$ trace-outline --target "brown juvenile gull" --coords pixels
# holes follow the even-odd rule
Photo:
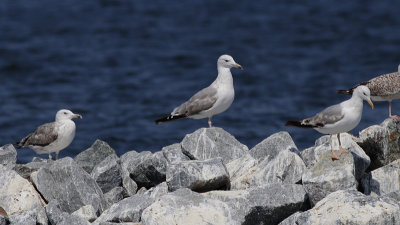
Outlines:
[[[356,127],[359,123],[361,119],[362,115],[363,105],[363,100],[366,100],[370,105],[372,109],[374,107],[372,102],[370,99],[370,90],[365,86],[361,85],[354,89],[352,96],[350,99],[335,105],[329,107],[325,109],[321,112],[317,114],[313,117],[305,119],[298,121],[289,121],[284,125],[288,126],[292,126],[304,128],[312,128],[323,134],[330,134],[330,138],[331,152],[332,160],[337,160],[340,158],[341,154],[349,152],[349,150],[345,149],[341,146],[340,137],[340,133],[349,131]],[[337,133],[337,137],[339,142],[339,154],[335,154],[331,143],[332,135]]]
[[[168,115],[155,121],[156,124],[186,118],[200,119],[204,118],[208,118],[209,127],[212,127],[212,116],[223,112],[230,107],[234,99],[234,91],[232,75],[230,69],[233,67],[241,69],[243,67],[236,63],[232,57],[228,55],[223,55],[218,58],[217,65],[218,75],[215,81],[208,87],[201,90],[188,100],[176,108]]]
[[[26,147],[32,149],[38,154],[49,154],[49,159],[52,159],[51,153],[56,152],[56,161],[58,158],[59,152],[69,146],[75,136],[76,124],[71,120],[74,118],[82,118],[81,115],[72,113],[70,110],[62,109],[57,112],[55,122],[47,123],[40,126],[36,130],[36,131],[30,134],[14,145],[18,148]]]
[[[392,100],[400,98],[400,64],[398,67],[398,71],[396,72],[381,75],[370,80],[365,82],[363,82],[348,90],[338,90],[338,93],[342,94],[346,94],[350,95],[357,86],[363,85],[367,86],[371,92],[371,99],[374,101],[389,101],[389,117],[393,119],[397,122],[400,122],[400,117],[396,115],[392,115]]]

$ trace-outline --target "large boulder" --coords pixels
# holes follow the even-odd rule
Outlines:
[[[357,143],[363,148],[366,153],[371,159],[371,164],[368,171],[371,171],[378,168],[388,164],[393,161],[400,158],[400,123],[396,123],[393,119],[389,118],[384,121],[379,125],[374,125],[367,128],[361,131]]]
[[[11,169],[15,166],[17,159],[17,154],[16,150],[13,145],[9,144],[0,147],[0,165],[4,166],[9,169]]]
[[[229,175],[224,164],[222,158],[213,158],[215,159],[203,160],[198,160],[184,161],[176,163],[170,164],[167,171],[167,181],[168,187],[170,191],[174,191],[180,188],[189,188],[194,191],[201,192],[219,189],[223,188],[225,189],[229,187]]]
[[[144,187],[148,189],[155,186],[160,183],[164,182],[166,178],[167,161],[164,156],[162,152],[157,152],[153,154],[149,151],[145,151],[138,153],[131,153],[135,151],[133,151],[125,154],[121,156],[121,163],[124,171],[129,173],[129,177],[133,179],[139,188]]]
[[[270,161],[277,156],[279,152],[286,150],[296,152],[294,153],[298,152],[297,146],[296,146],[288,132],[284,131],[273,134],[252,148],[249,152],[252,157],[258,160],[258,162],[265,161],[265,160]]]
[[[112,189],[116,187],[122,186],[122,182],[121,169],[119,158],[114,154],[111,154],[93,168],[91,175],[100,187],[102,189],[103,193],[106,193]]]
[[[364,194],[378,196],[388,194],[392,192],[399,191],[400,189],[400,176],[399,178],[400,170],[400,159],[399,159],[387,165],[372,171],[364,176],[361,182],[362,187],[364,192]]]
[[[52,225],[56,225],[62,221],[64,217],[68,215],[68,213],[62,211],[58,201],[54,199],[49,202],[48,203],[45,208],[47,217],[48,217],[49,223]]]
[[[66,212],[71,213],[77,210],[84,205],[92,205],[97,212],[102,212],[106,207],[106,202],[103,194],[100,188],[93,178],[85,171],[80,166],[76,164],[72,158],[67,157],[56,161],[48,167],[41,167],[37,173],[37,188],[42,195],[48,202],[54,199],[58,200],[59,203],[62,210]]]
[[[14,169],[19,175],[25,179],[30,179],[30,177],[32,173],[37,171],[42,167],[50,165],[52,162],[50,159],[49,162],[45,161],[33,161],[26,164],[16,164],[14,168]]]
[[[135,195],[138,189],[138,186],[134,180],[130,177],[130,173],[128,169],[132,166],[133,167],[136,161],[140,154],[138,152],[134,151],[129,151],[124,154],[120,157],[121,171],[122,180],[122,184],[124,188],[127,195],[131,196]]]
[[[234,210],[226,203],[202,195],[185,188],[186,189],[181,189],[163,196],[143,211],[142,216],[142,225],[185,225],[189,224],[204,225],[223,224],[238,225],[241,223],[233,219]]]
[[[203,160],[210,159],[218,157],[222,158],[225,164],[239,158],[248,153],[248,147],[242,144],[237,140],[230,134],[221,128],[215,127],[210,128],[203,128],[199,129],[193,133],[187,134],[184,138],[181,143],[183,153],[191,159],[196,160]]]
[[[184,154],[183,154],[181,145],[180,143],[176,143],[162,148],[162,152],[168,163],[173,163],[190,160],[190,158]]]
[[[297,211],[303,211],[308,209],[308,202],[307,195],[302,185],[292,184],[283,184],[277,183],[275,184],[269,184],[259,187],[250,188],[246,190],[230,191],[213,191],[205,193],[204,195],[224,202],[231,206],[234,210],[233,216],[236,221],[243,225],[264,224],[276,224]]]
[[[8,214],[10,222],[17,224],[25,221],[25,224],[47,224],[48,222],[46,214],[44,207],[44,203],[39,194],[33,186],[29,182],[18,175],[18,173],[5,167],[0,164],[0,207]]]
[[[379,198],[371,196],[366,196],[356,190],[340,190],[330,194],[316,204],[315,207],[305,212],[299,214],[295,214],[288,218],[280,224],[283,225],[293,225],[297,224],[308,225],[320,224],[329,225],[346,224],[369,225],[394,224],[400,224],[400,207],[396,201],[388,198]]]
[[[100,140],[96,140],[92,145],[92,146],[78,154],[74,159],[78,165],[80,165],[86,172],[90,174],[95,166],[101,162],[107,157],[112,154],[116,155],[115,151],[105,142]]]
[[[352,188],[357,188],[357,180],[360,179],[365,170],[368,166],[369,162],[369,157],[365,155],[360,147],[355,143],[350,135],[346,134],[342,134],[341,138],[342,146],[350,150],[351,152],[342,155],[339,160],[332,161],[331,156],[331,147],[329,143],[329,136],[325,136],[316,141],[316,146],[305,150],[301,153],[307,165],[307,169],[302,177],[302,183],[307,193],[309,194],[312,206],[329,194],[338,190],[342,190]],[[333,149],[338,149],[338,144],[337,139],[332,138]]]
[[[296,183],[300,182],[306,167],[299,153],[290,136],[287,132],[280,132],[272,135],[257,145],[250,151],[250,155],[246,155],[238,159],[228,163],[227,167],[231,177],[231,189],[245,189],[250,187],[261,186],[268,183]]]
[[[119,202],[114,204],[110,208],[103,212],[99,218],[95,220],[93,224],[101,224],[105,222],[138,222],[140,221],[143,210],[152,204],[154,201],[152,198],[144,195],[136,195],[126,198]]]

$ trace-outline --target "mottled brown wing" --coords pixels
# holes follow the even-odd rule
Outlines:
[[[337,104],[329,107],[317,114],[313,117],[302,120],[302,124],[307,125],[309,125],[317,127],[322,127],[328,124],[333,124],[337,122],[343,118],[344,116],[342,113],[342,109],[340,105],[341,104]]]
[[[368,82],[367,86],[370,90],[371,94],[371,96],[388,96],[396,94],[400,92],[400,74],[399,72],[395,72],[393,73],[385,74],[374,78],[369,81]]]
[[[203,89],[195,94],[195,95],[186,102],[182,104],[178,107],[173,110],[172,115],[185,115],[187,116],[194,115],[202,111],[209,109],[213,106],[217,99],[217,91],[215,88],[211,87],[206,87],[208,88]]]
[[[53,123],[47,123],[38,127],[35,132],[32,133],[25,138],[21,141],[24,147],[33,146],[46,146],[55,141],[56,140],[58,135],[55,129],[55,124]]]

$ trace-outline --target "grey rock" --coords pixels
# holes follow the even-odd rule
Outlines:
[[[139,157],[139,153],[135,151],[129,151],[124,154],[120,157],[121,171],[122,180],[122,184],[128,196],[132,196],[136,194],[138,187],[136,183],[133,179],[131,179],[129,170],[127,169],[131,167],[131,165],[134,166],[134,163],[137,162],[137,158]]]
[[[79,209],[71,214],[72,215],[77,216],[86,220],[87,221],[92,222],[96,220],[98,216],[97,217],[96,211],[93,207],[92,205],[85,205],[87,206],[83,206]]]
[[[279,225],[299,225],[296,222],[299,218],[301,216],[302,212],[297,212],[291,215],[281,222],[280,221]]]
[[[275,157],[282,151],[284,150],[291,151],[295,153],[300,154],[296,146],[288,132],[284,131],[273,134],[254,147],[249,151],[250,154],[253,158],[258,160],[258,162],[265,161],[265,160],[270,161]]]
[[[389,118],[384,121],[379,125],[374,125],[367,128],[361,131],[357,143],[363,148],[366,153],[371,159],[371,164],[368,172],[388,164],[396,159],[400,158],[400,148],[399,144],[400,140],[400,123],[393,122],[395,121]]]
[[[90,223],[86,220],[78,216],[74,215],[64,215],[60,223],[56,224],[59,225],[90,225]]]
[[[37,188],[42,195],[47,201],[51,201],[53,199],[57,199],[62,210],[66,212],[71,213],[77,210],[84,205],[92,205],[97,211],[102,212],[106,207],[104,196],[100,188],[91,176],[87,173],[69,157],[65,157],[65,158],[55,161],[50,167],[41,167],[37,173]]]
[[[93,168],[91,175],[97,183],[103,192],[104,193],[106,193],[112,189],[119,186],[122,186],[122,178],[121,167],[119,159],[116,155],[112,154],[111,154]]]
[[[54,199],[49,202],[45,208],[47,217],[48,217],[49,223],[53,225],[60,223],[64,216],[68,215],[68,213],[62,211],[60,206],[57,200]]]
[[[80,165],[86,172],[90,174],[95,166],[101,162],[107,157],[112,154],[116,155],[115,151],[105,142],[100,140],[96,140],[93,144],[92,146],[78,154],[74,159],[78,165]]]
[[[149,188],[155,186],[160,183],[165,181],[166,177],[166,173],[167,161],[164,156],[162,152],[157,152],[153,154],[149,151],[145,151],[138,153],[133,151],[125,154],[121,156],[121,162],[123,169],[129,173],[129,177],[133,179],[139,188],[144,187]]]
[[[251,187],[261,186],[268,183],[296,183],[300,182],[306,167],[299,153],[290,136],[287,132],[280,132],[272,135],[254,147],[250,152],[250,156],[245,156],[229,163],[228,163],[227,167],[231,177],[231,189],[237,190],[244,189]],[[259,158],[255,159],[251,155]]]
[[[215,127],[210,128],[203,128],[199,129],[193,133],[187,134],[181,143],[183,153],[191,159],[198,160],[203,160],[210,159],[218,157],[222,158],[225,164],[239,158],[248,153],[248,147],[242,144],[238,141],[230,134],[221,128]]]
[[[184,161],[176,163],[171,164],[168,168],[167,175],[167,182],[169,191],[174,191],[180,188],[189,188],[194,191],[202,192],[206,191],[215,190],[223,188],[225,189],[229,187],[229,175],[224,164],[222,158],[213,158],[215,159],[204,160],[202,161],[198,160]]]
[[[95,220],[94,224],[100,224],[104,222],[139,222],[144,209],[151,205],[154,201],[153,199],[147,196],[141,195],[136,195],[124,199],[121,201],[113,205],[108,209],[101,214],[99,218]]]
[[[361,181],[361,185],[364,191],[364,194],[378,196],[388,194],[392,192],[400,190],[400,176],[399,178],[400,170],[400,159],[399,159],[385,166],[372,171],[364,176]]]
[[[315,205],[315,207],[307,211],[290,217],[281,223],[281,225],[293,225],[298,224],[307,225],[322,224],[327,225],[348,224],[367,225],[396,224],[400,224],[400,206],[396,202],[386,198],[379,198],[371,196],[366,196],[356,190],[342,190],[331,193]]]
[[[302,155],[306,162],[307,168],[302,177],[302,182],[306,192],[310,195],[311,205],[315,204],[329,194],[338,190],[343,190],[357,187],[357,180],[368,166],[369,158],[353,140],[351,136],[347,134],[342,134],[341,138],[342,146],[350,150],[352,152],[344,154],[340,157],[340,160],[332,161],[331,156],[331,148],[329,144],[329,136],[325,136],[317,141],[315,147],[303,151]],[[337,139],[332,138],[334,149],[338,149],[338,144]]]
[[[150,197],[155,200],[157,200],[162,196],[167,194],[168,192],[168,186],[166,182],[164,182],[154,187],[153,187],[143,193],[143,195],[146,195]]]
[[[213,191],[203,194],[217,200],[225,202],[234,209],[233,216],[236,221],[243,225],[262,224],[277,224],[292,214],[298,211],[303,211],[308,209],[308,202],[307,195],[302,185],[277,183],[275,184],[268,184],[264,186],[251,188],[246,190],[228,191]]]
[[[122,187],[116,187],[114,188],[108,192],[104,194],[105,199],[107,202],[109,206],[113,205],[113,204],[118,202],[122,200],[125,196],[125,189]]]
[[[16,164],[14,168],[15,171],[22,177],[29,180],[32,173],[37,171],[42,167],[47,166],[52,162],[48,163],[46,162],[48,161],[40,161],[42,162],[35,161],[37,162],[32,162],[25,164]]]
[[[190,160],[190,158],[184,154],[182,152],[182,148],[180,143],[176,143],[162,148],[162,152],[168,163],[173,163]]]
[[[136,194],[139,195],[143,195],[146,191],[147,193],[148,189],[144,187],[143,187],[139,189]]]
[[[9,222],[6,218],[1,215],[0,216],[0,225],[5,225],[9,224]]]
[[[1,165],[0,166],[0,205],[8,215],[11,223],[19,223],[24,221],[28,224],[32,222],[35,224],[47,224],[47,218],[46,213],[44,207],[44,203],[39,194],[33,186],[28,181],[24,179],[16,172]]]
[[[4,166],[9,169],[11,169],[15,166],[17,159],[17,154],[16,150],[12,144],[8,144],[1,147],[0,148],[0,165]]]
[[[163,196],[158,200],[144,210],[142,214],[142,221],[143,225],[185,225],[189,224],[204,225],[220,224],[239,225],[240,223],[232,218],[234,211],[228,204],[202,195],[185,188],[186,189],[181,189]]]

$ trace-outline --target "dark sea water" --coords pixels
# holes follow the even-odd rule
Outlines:
[[[64,1],[44,0],[0,0],[0,145],[15,142],[31,132],[39,125],[53,120],[58,109],[66,108],[83,115],[84,119],[76,121],[77,129],[75,140],[60,156],[74,156],[87,148],[98,138],[109,143],[120,155],[129,150],[145,151],[158,151],[164,146],[181,141],[185,135],[207,125],[207,120],[184,120],[158,125],[154,125],[154,120],[170,111],[197,91],[209,85],[216,77],[216,60],[222,54],[229,54],[244,67],[243,71],[233,69],[236,96],[232,106],[225,112],[213,118],[214,125],[225,129],[250,148],[275,132],[288,131],[300,149],[312,146],[320,134],[315,131],[285,127],[284,123],[290,119],[300,119],[313,115],[329,105],[335,104],[349,97],[335,94],[336,89],[347,88],[380,74],[396,71],[400,60],[400,1],[290,1],[286,0],[272,1],[150,1],[108,0],[91,1],[73,0]],[[373,111],[365,103],[362,121],[351,133],[358,135],[359,131],[373,124],[379,124],[388,116],[387,102],[377,102]],[[18,152],[18,162],[29,162],[35,154],[32,150],[23,149]],[[400,114],[400,101],[395,101],[393,111]]]

